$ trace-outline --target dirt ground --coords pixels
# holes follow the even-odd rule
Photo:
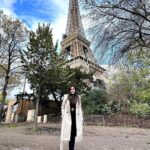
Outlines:
[[[90,126],[84,126],[84,138],[82,142],[80,143],[76,143],[76,150],[150,150],[150,129],[145,129],[121,127],[112,127]],[[15,125],[1,125],[0,128],[0,150],[59,150],[60,136],[60,124],[53,124],[39,125],[39,129],[35,131],[36,130],[32,130],[32,124],[19,124]],[[64,143],[64,150],[68,150],[68,143]]]

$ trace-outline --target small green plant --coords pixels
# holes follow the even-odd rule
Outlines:
[[[33,128],[30,130],[34,133],[37,133],[39,130],[39,128]]]
[[[16,128],[17,126],[17,124],[8,124],[8,127],[11,128]]]
[[[148,104],[144,103],[145,104],[137,104],[132,106],[130,110],[131,113],[136,115],[140,117],[145,117],[149,115],[150,115],[150,106]]]

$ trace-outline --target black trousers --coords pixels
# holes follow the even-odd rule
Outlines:
[[[74,110],[72,113],[71,111],[72,124],[71,128],[71,132],[69,144],[69,150],[74,150],[75,146],[75,142],[76,132],[76,114]]]
[[[75,136],[71,136],[69,143],[69,150],[74,150],[75,146]]]

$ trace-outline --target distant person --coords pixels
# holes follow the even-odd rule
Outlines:
[[[61,128],[61,137],[60,150],[63,150],[63,142],[67,141],[68,142],[69,150],[74,150],[75,148],[75,143],[81,141],[83,137],[83,117],[81,105],[81,98],[77,93],[76,87],[72,86],[70,88],[69,86],[68,94],[64,95],[64,97],[61,108],[62,121]]]

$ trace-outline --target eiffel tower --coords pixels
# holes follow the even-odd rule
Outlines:
[[[72,68],[79,67],[81,66],[83,70],[87,72],[94,71],[95,73],[95,80],[98,79],[103,80],[104,76],[103,74],[106,70],[98,65],[96,64],[96,60],[90,48],[90,42],[87,40],[82,23],[81,17],[80,13],[78,0],[69,0],[69,7],[67,24],[66,31],[64,35],[63,34],[63,39],[61,43],[61,50],[62,54],[66,56],[68,63],[68,65]]]

